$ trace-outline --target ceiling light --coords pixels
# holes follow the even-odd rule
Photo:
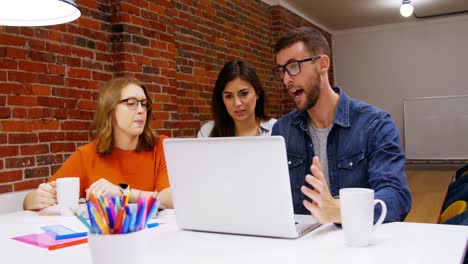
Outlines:
[[[80,17],[81,13],[75,4],[73,0],[16,0],[12,1],[2,0],[0,3],[0,25],[9,26],[45,26],[66,23],[75,20]]]
[[[402,5],[400,9],[400,12],[403,17],[408,17],[412,15],[413,11],[413,7],[410,2],[410,0],[403,0]]]

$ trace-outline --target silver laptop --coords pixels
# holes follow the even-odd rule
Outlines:
[[[288,238],[296,238],[320,226],[310,215],[294,215],[284,138],[277,136],[271,137],[248,137],[206,138],[202,139],[192,138],[167,139],[163,141],[166,161],[173,198],[177,225],[180,229],[260,236]]]

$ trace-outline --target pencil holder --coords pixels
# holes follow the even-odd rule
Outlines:
[[[115,264],[139,264],[144,262],[144,249],[148,236],[148,229],[143,229],[135,232],[123,234],[96,234],[92,233],[88,234],[88,243],[93,264],[104,264],[108,263]]]

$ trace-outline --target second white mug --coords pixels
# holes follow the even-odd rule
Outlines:
[[[344,188],[340,190],[340,205],[342,225],[345,237],[345,243],[350,246],[359,247],[368,246],[371,234],[384,220],[387,212],[386,203],[378,199],[374,200],[374,190],[363,188]],[[380,203],[382,207],[381,214],[375,225],[373,225],[374,217],[374,208],[377,203]]]

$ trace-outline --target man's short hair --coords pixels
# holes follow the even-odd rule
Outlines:
[[[320,31],[316,29],[308,27],[300,27],[291,30],[281,36],[274,47],[274,53],[275,55],[282,50],[298,42],[303,42],[307,49],[315,55],[323,54],[329,56],[330,56],[330,49],[328,41]]]

